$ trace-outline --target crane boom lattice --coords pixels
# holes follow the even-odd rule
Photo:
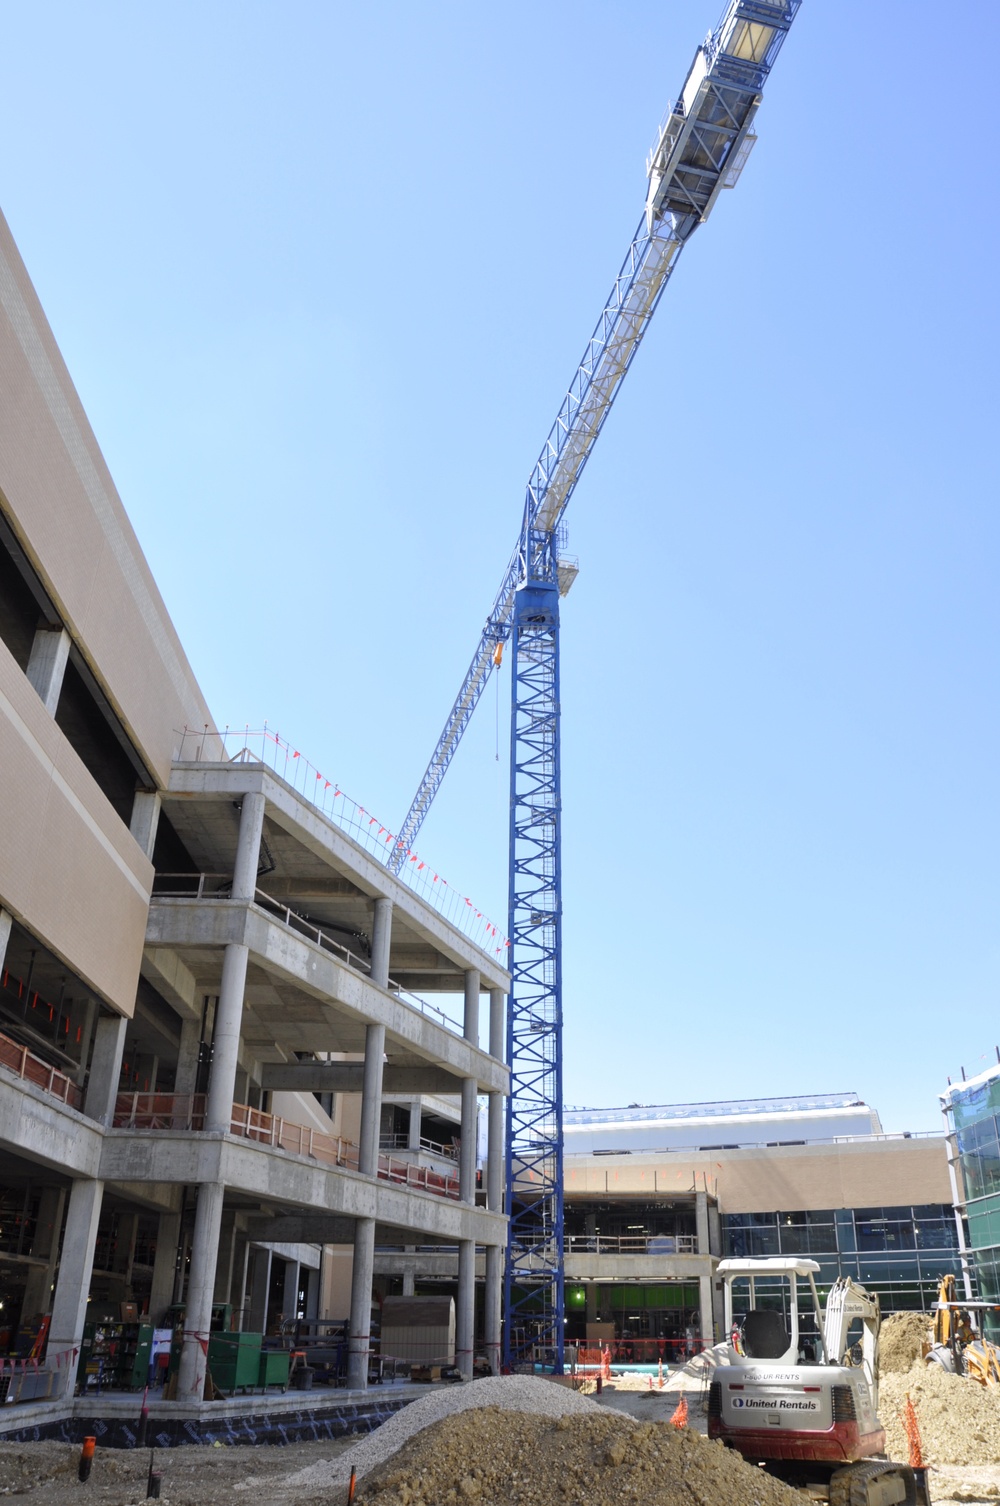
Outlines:
[[[507,1112],[506,1188],[510,1221],[505,1283],[504,1362],[509,1367],[533,1363],[540,1348],[561,1372],[563,1355],[561,852],[559,656],[559,594],[570,585],[576,570],[560,567],[558,552],[565,510],[677,261],[690,236],[708,217],[722,189],[735,186],[756,138],[751,130],[766,79],[802,0],[731,0],[717,28],[697,51],[682,90],[664,118],[647,164],[648,190],[644,214],[527,484],[521,529],[473,658],[388,861],[396,872],[407,856],[498,658],[498,646],[513,640],[509,878],[510,993],[506,1042],[513,1084]]]

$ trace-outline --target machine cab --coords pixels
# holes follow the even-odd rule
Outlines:
[[[814,1279],[820,1268],[817,1262],[803,1258],[774,1257],[755,1259],[729,1259],[721,1261],[717,1272],[724,1282],[725,1327],[731,1364],[742,1364],[748,1359],[787,1365],[817,1363],[825,1360],[823,1315]]]

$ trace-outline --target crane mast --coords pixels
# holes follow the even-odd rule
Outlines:
[[[510,992],[506,1043],[512,1086],[507,1108],[506,1191],[509,1232],[504,1284],[504,1359],[507,1367],[532,1362],[540,1347],[561,1372],[563,1356],[561,833],[559,698],[559,602],[576,573],[559,555],[565,510],[684,245],[709,215],[722,189],[735,186],[755,139],[752,128],[762,88],[802,0],[731,0],[718,26],[698,49],[680,94],[667,112],[647,163],[648,191],[644,214],[527,484],[521,529],[473,658],[388,861],[395,872],[404,862],[507,640],[512,646],[509,868]]]

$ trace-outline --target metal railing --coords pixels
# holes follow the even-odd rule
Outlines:
[[[67,1105],[80,1109],[83,1101],[82,1091],[71,1078],[28,1050],[0,1033],[0,1064],[12,1071],[23,1080],[32,1083]]]
[[[316,1161],[324,1165],[358,1170],[359,1148],[355,1143],[234,1102],[229,1132],[235,1136]],[[160,1131],[201,1131],[204,1127],[206,1094],[187,1095],[136,1093],[118,1093],[115,1105],[112,1128]],[[455,1200],[459,1200],[459,1182],[456,1176],[448,1175],[379,1153],[376,1174],[378,1179]]]
[[[285,903],[256,888],[254,895],[254,904],[277,919],[289,929],[303,936],[322,949],[334,954],[347,965],[366,976],[370,976],[370,961],[330,935],[314,922],[300,914]],[[152,893],[154,899],[194,899],[200,901],[229,900],[233,875],[216,873],[164,873],[155,875]],[[463,1023],[390,978],[386,988],[396,997],[428,1016],[434,1016],[449,1030],[462,1033]]]
[[[447,1146],[425,1137],[420,1137],[419,1144],[419,1149],[449,1160],[458,1161],[459,1150],[455,1144]],[[404,1133],[380,1135],[379,1145],[382,1150],[411,1150],[408,1135]]]
[[[591,1235],[569,1235],[564,1238],[565,1254],[624,1255],[668,1256],[678,1254],[697,1254],[697,1237],[692,1235],[666,1235],[644,1234],[619,1236],[595,1234]]]
[[[290,742],[265,725],[261,728],[182,729],[177,759],[181,762],[215,761],[220,747],[227,762],[258,762],[270,768],[385,867],[394,853],[397,837],[380,820],[345,794],[336,781],[326,777]],[[396,876],[485,952],[506,965],[507,937],[471,900],[430,866],[417,852],[408,850]]]

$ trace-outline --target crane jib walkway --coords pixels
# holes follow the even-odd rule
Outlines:
[[[561,882],[561,811],[559,757],[559,598],[575,577],[575,567],[560,564],[563,515],[684,245],[709,215],[723,189],[735,186],[756,139],[752,129],[763,87],[802,0],[731,0],[717,28],[698,49],[680,94],[667,111],[647,162],[648,194],[642,218],[528,482],[521,529],[470,666],[402,827],[390,865],[397,872],[410,849],[502,650],[512,644],[511,791],[509,889],[512,988],[508,1007],[507,1050],[512,1079],[507,1121],[506,1187],[510,1227],[504,1289],[504,1358],[509,1366],[531,1362],[541,1346],[561,1372],[563,1342]]]

